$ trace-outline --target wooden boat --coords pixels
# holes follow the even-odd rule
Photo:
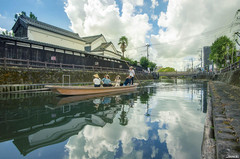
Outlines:
[[[136,92],[138,90],[127,90],[127,91],[106,93],[102,94],[97,94],[85,95],[77,96],[79,95],[73,96],[66,96],[58,97],[58,101],[56,105],[57,106],[61,106],[66,104],[75,103],[79,103],[83,101],[89,100],[95,98],[109,97],[113,97],[115,95],[125,95],[127,94]]]
[[[133,85],[126,86],[112,87],[103,87],[85,86],[54,86],[50,85],[46,86],[45,87],[50,89],[57,94],[62,95],[80,95],[84,95],[101,94],[117,92],[124,92],[137,89],[138,84],[136,83]]]

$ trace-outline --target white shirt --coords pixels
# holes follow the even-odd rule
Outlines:
[[[136,72],[132,69],[130,70],[129,71],[129,75],[132,77],[134,77],[135,73]]]
[[[99,78],[95,78],[94,77],[93,82],[95,85],[100,85],[101,81]]]

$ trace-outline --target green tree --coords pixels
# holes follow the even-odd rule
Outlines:
[[[157,64],[153,62],[150,61],[148,65],[148,66],[152,72],[154,69],[155,69]]]
[[[31,11],[29,17],[32,19],[37,20],[37,18]]]
[[[140,60],[140,65],[145,69],[147,69],[148,65],[149,65],[149,61],[146,57],[142,57]]]
[[[162,68],[157,71],[159,72],[175,72],[177,71],[173,68],[169,67],[164,67],[166,68]]]
[[[23,12],[17,13],[15,14],[14,19],[15,23],[17,21],[18,17],[22,15],[27,16],[26,12],[22,11]],[[31,12],[30,11],[29,17],[32,19],[37,20],[37,17]]]
[[[12,36],[13,38],[14,34],[12,31],[9,31],[5,30],[7,31],[2,31],[2,35],[8,36]]]
[[[119,39],[119,41],[118,45],[120,45],[121,50],[123,54],[123,58],[124,56],[124,52],[125,52],[128,45],[128,41],[127,37],[123,36]]]
[[[121,59],[129,62],[131,64],[129,65],[136,66],[137,66],[137,61],[127,57],[121,57]]]
[[[211,47],[211,54],[209,55],[209,59],[214,61],[213,62],[219,67],[217,68],[222,68],[223,64],[225,67],[226,63],[226,60],[231,60],[232,56],[232,51],[234,51],[234,53],[235,54],[234,43],[226,36],[222,36],[218,38],[217,38],[214,42]],[[233,55],[233,57],[236,57],[234,56],[236,55]],[[236,59],[234,58],[234,60],[235,61]]]

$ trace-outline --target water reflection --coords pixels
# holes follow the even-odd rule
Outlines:
[[[62,153],[60,157],[71,158],[200,158],[200,152],[201,138],[203,127],[204,115],[206,108],[206,97],[205,85],[201,83],[187,83],[184,81],[167,82],[155,83],[138,90],[138,92],[128,92],[130,93],[93,97],[72,97],[60,98],[53,95],[45,95],[34,97],[9,100],[10,99],[1,99],[0,122],[0,146],[6,146],[6,141],[12,141],[22,155],[26,155],[30,158],[45,158],[37,156],[40,151],[45,154],[51,154],[52,157],[58,157],[55,151],[49,151],[56,144],[60,146]],[[7,153],[0,150],[0,157]],[[15,157],[19,158],[23,157],[15,154]],[[42,149],[46,146],[51,146],[47,149]]]

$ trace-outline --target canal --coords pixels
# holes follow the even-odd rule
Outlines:
[[[167,80],[160,82],[150,83],[134,92],[130,92],[108,96],[93,97],[58,97],[48,92],[43,92],[19,94],[4,94],[0,96],[0,158],[4,159],[27,158],[88,158],[101,158],[108,159],[115,158],[138,159],[161,158],[194,159],[201,158],[201,148],[204,124],[207,107],[207,83],[201,82],[194,82],[182,80]]]

